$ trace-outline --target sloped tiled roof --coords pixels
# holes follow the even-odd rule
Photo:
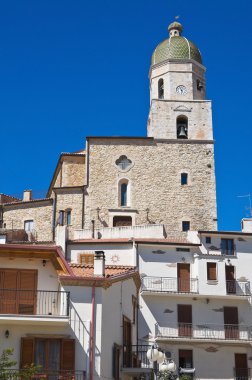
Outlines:
[[[86,277],[93,277],[94,275],[94,266],[90,264],[70,264],[70,265],[75,276]],[[105,266],[105,277],[109,277],[122,274],[126,274],[131,272],[136,269],[135,268],[131,266],[124,266],[109,265]]]

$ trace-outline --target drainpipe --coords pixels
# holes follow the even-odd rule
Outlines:
[[[95,297],[95,281],[92,286],[92,310],[91,321],[90,340],[90,351],[89,349],[90,355],[90,366],[89,364],[90,373],[89,380],[93,380],[94,366],[94,360],[95,356],[94,354],[95,344],[94,339],[95,341],[95,322],[96,318]]]
[[[92,237],[94,240],[95,236],[95,220],[91,220],[92,226]]]
[[[53,214],[52,229],[53,237],[53,241],[55,240],[55,236],[56,220],[56,209],[57,199],[57,195],[54,191],[55,197],[53,200]]]

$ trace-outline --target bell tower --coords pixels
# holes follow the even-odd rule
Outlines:
[[[150,108],[148,120],[148,137],[153,137],[156,139],[213,140],[212,127],[212,122],[211,101],[205,99],[206,95],[205,78],[205,67],[203,66],[201,54],[196,45],[182,35],[183,27],[179,22],[174,22],[168,26],[169,37],[163,41],[157,46],[152,55],[152,60],[149,74],[150,86]]]

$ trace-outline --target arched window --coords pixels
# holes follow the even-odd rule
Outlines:
[[[188,139],[188,121],[187,117],[183,116],[179,116],[177,119],[177,138],[180,139]]]
[[[124,179],[126,178],[122,179],[121,179],[118,184],[118,202],[119,206],[124,207],[129,206],[130,204],[130,198],[129,187],[130,187],[128,179]]]
[[[164,83],[163,79],[159,79],[158,84],[158,98],[160,99],[164,99]]]
[[[121,206],[127,206],[127,196],[128,184],[126,183],[122,183],[121,186]]]

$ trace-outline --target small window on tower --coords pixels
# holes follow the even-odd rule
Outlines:
[[[185,232],[190,230],[190,221],[182,221],[182,231],[184,231]]]
[[[187,185],[188,183],[188,174],[186,173],[181,173],[181,185]]]
[[[158,98],[160,99],[164,99],[164,83],[163,79],[159,79],[158,84]]]

